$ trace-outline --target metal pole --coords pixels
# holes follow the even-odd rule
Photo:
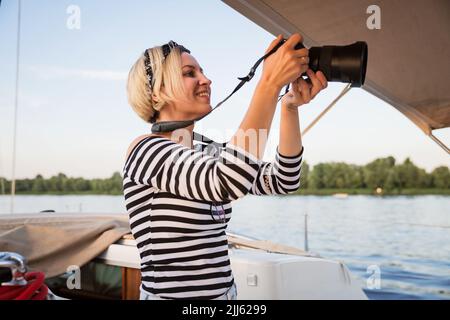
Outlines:
[[[305,213],[304,222],[304,249],[307,253],[309,251],[308,238],[308,215],[309,214]]]
[[[21,0],[18,0],[18,10],[17,31],[16,66],[16,72],[15,95],[15,103],[14,105],[15,109],[14,113],[13,136],[13,142],[12,165],[12,173],[11,196],[11,205],[10,210],[12,214],[14,211],[14,200],[16,183],[15,179],[16,155],[17,125],[18,105],[18,97],[19,91],[18,93],[19,83],[19,70],[20,52],[20,48],[21,14]]]
[[[449,154],[450,154],[450,149],[441,141],[431,133],[430,132],[429,136],[432,140],[438,144],[441,148]]]
[[[318,115],[306,129],[302,132],[302,136],[304,136],[320,119],[336,104],[338,100],[342,98],[351,88],[351,84],[348,84],[336,98]]]

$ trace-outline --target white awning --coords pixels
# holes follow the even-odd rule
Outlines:
[[[222,0],[227,4],[275,36],[279,34],[289,35],[295,32],[302,34],[306,47],[326,45],[345,45],[359,40],[367,42],[369,50],[366,80],[363,89],[392,105],[412,121],[428,135],[435,129],[450,127],[450,0],[379,0],[375,2],[370,0]],[[381,29],[370,30],[366,23],[371,14],[366,12],[368,7],[375,3],[380,7]]]

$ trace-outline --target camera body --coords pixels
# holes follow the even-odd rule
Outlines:
[[[322,71],[329,82],[338,82],[351,83],[351,87],[360,87],[364,84],[365,80],[367,66],[368,52],[368,47],[366,42],[358,41],[352,44],[342,46],[332,45],[317,47],[311,47],[309,50],[309,68],[316,72],[319,70]],[[298,43],[295,47],[296,51],[305,47],[302,43]],[[286,40],[284,38],[276,48],[282,45]]]

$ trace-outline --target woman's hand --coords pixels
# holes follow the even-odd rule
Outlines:
[[[283,45],[277,49],[278,50],[264,60],[262,76],[261,79],[279,91],[284,86],[294,81],[308,69],[309,58],[308,55],[309,51],[306,48],[295,50],[296,45],[303,40],[300,34],[295,33],[289,37]],[[266,54],[276,46],[282,39],[282,35],[279,35],[270,45],[266,52]]]
[[[301,77],[300,77],[291,83],[291,88],[287,94],[283,96],[281,104],[289,108],[296,108],[304,104],[308,103],[322,90],[327,87],[327,79],[321,71],[317,71],[315,74],[310,68],[306,72],[311,82],[310,84]]]

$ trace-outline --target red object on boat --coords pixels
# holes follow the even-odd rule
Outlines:
[[[48,292],[48,288],[44,282],[45,276],[43,272],[30,272],[26,273],[24,277],[28,284],[21,286],[0,286],[0,300],[46,300]]]

